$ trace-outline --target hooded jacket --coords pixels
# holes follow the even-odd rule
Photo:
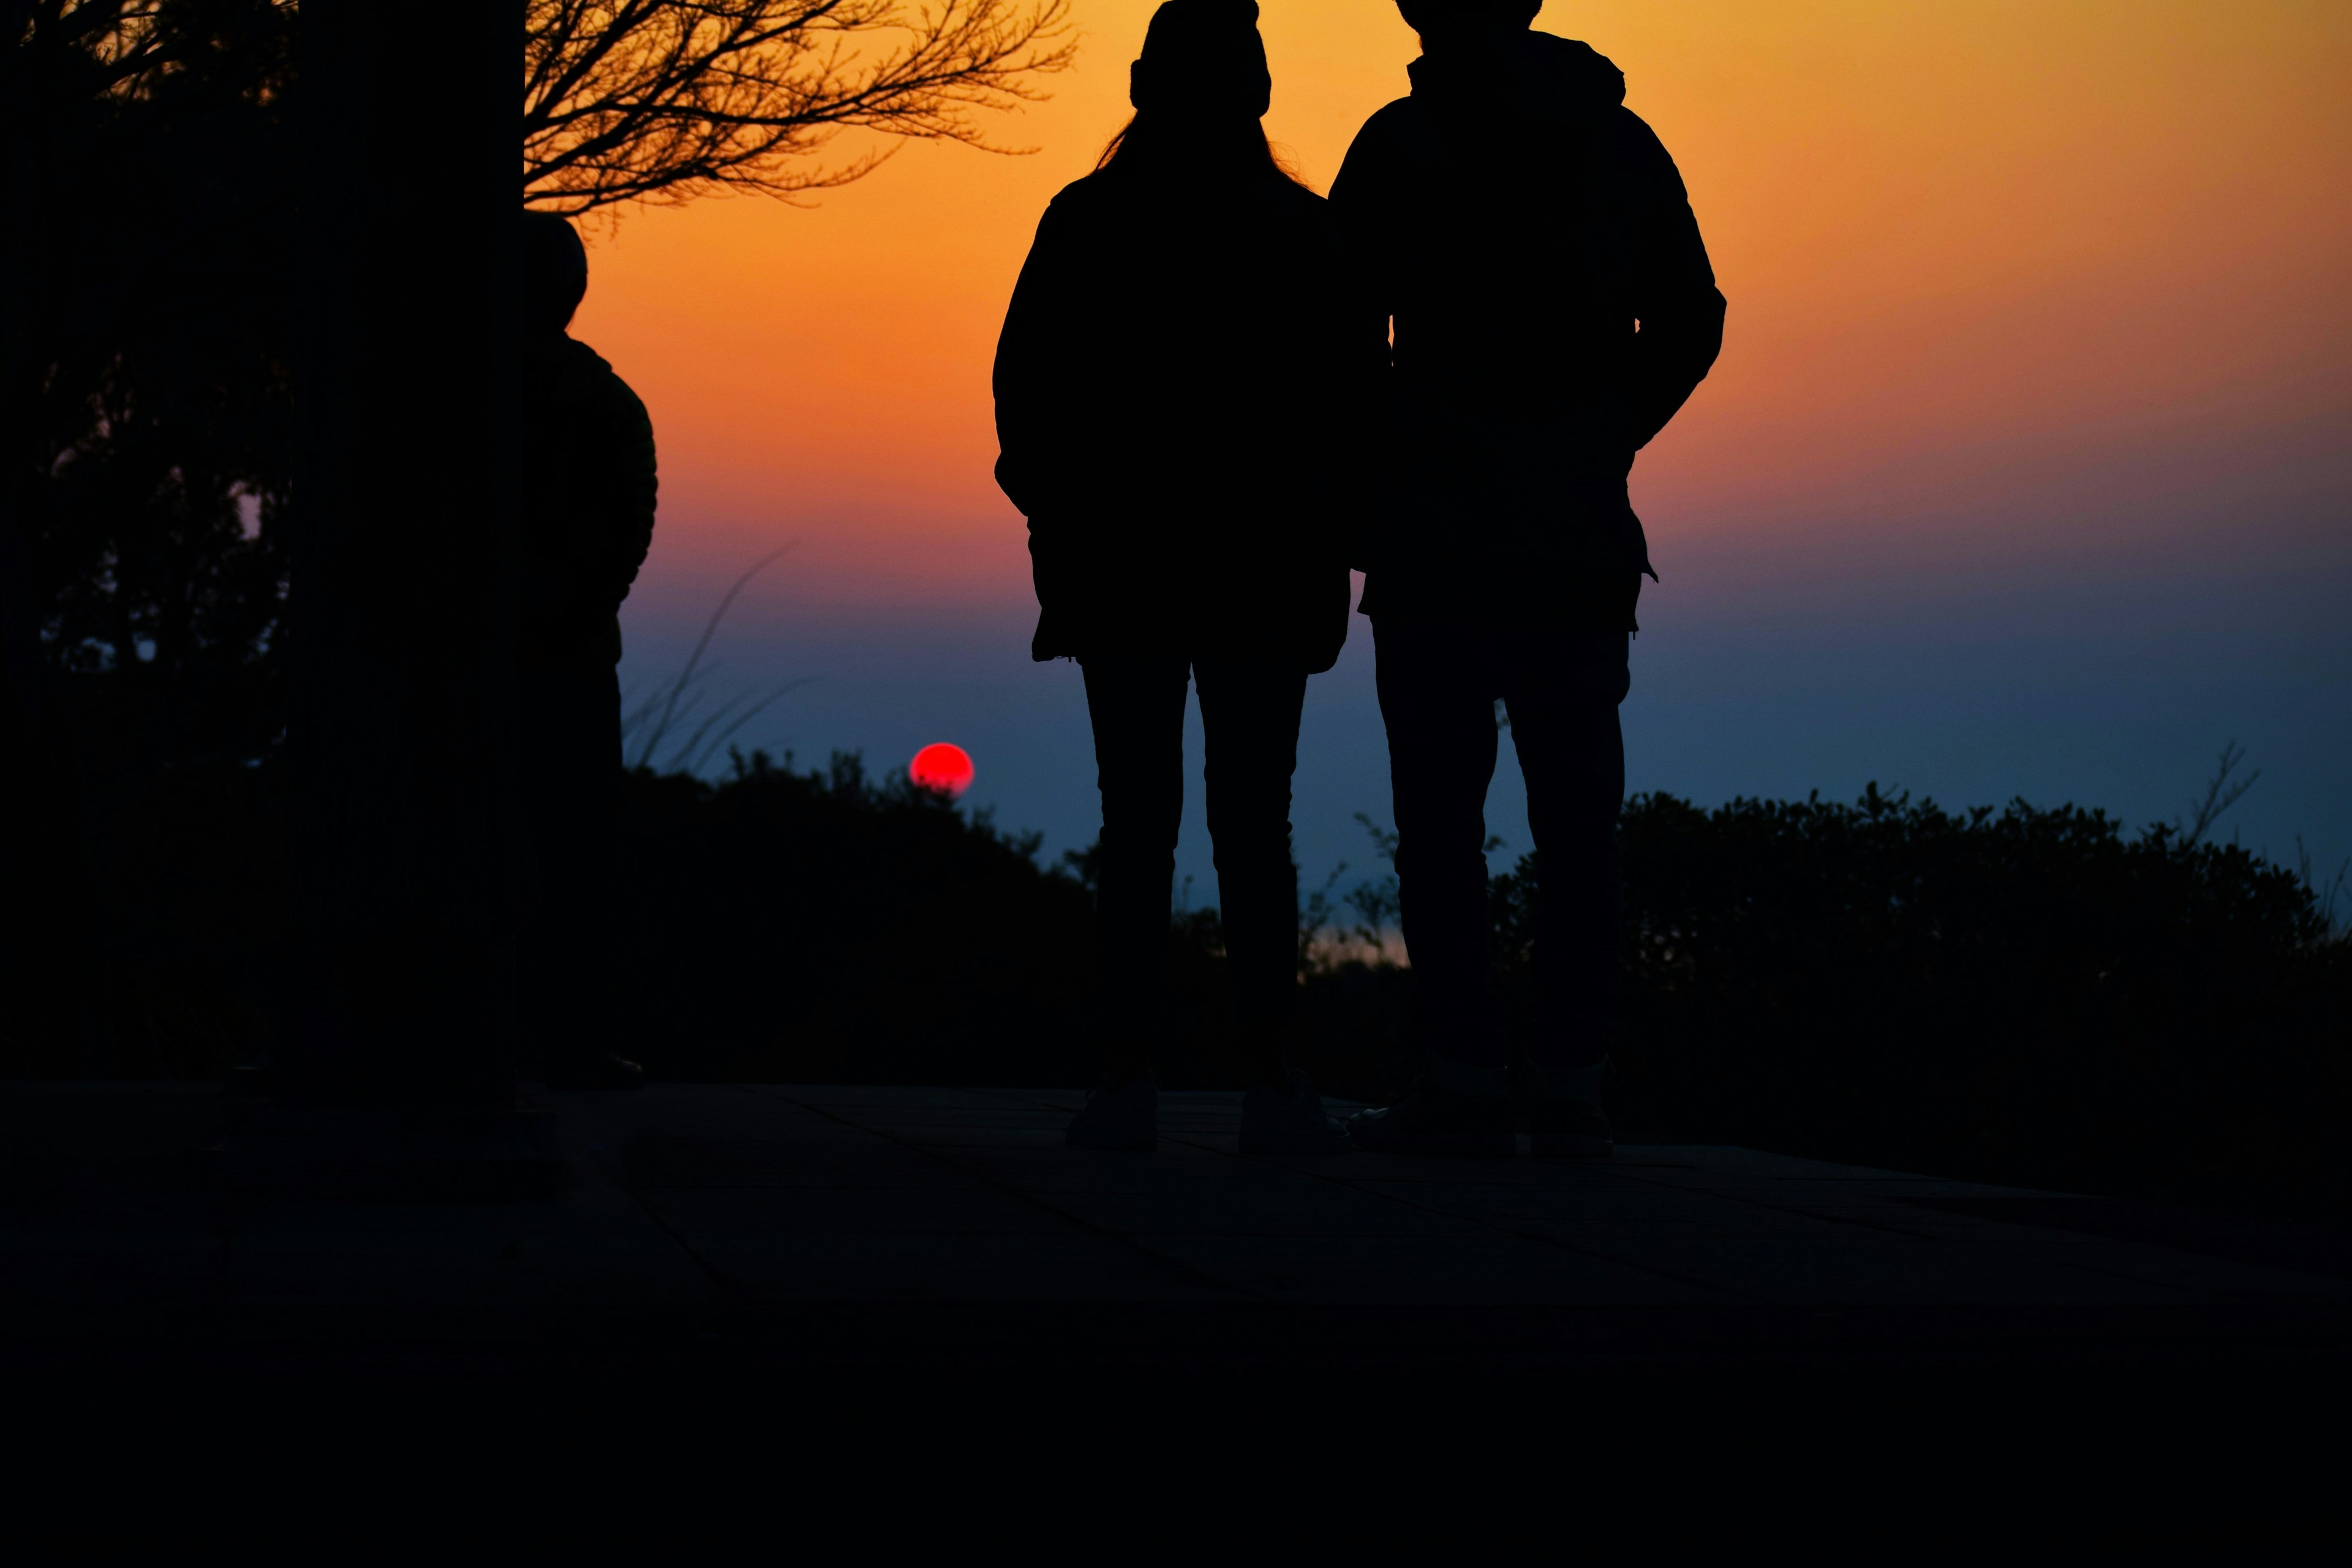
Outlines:
[[[521,351],[523,461],[520,513],[523,658],[526,668],[610,668],[622,653],[617,612],[649,550],[656,507],[657,478],[654,435],[646,406],[607,363],[586,345],[558,331],[526,335]]]
[[[1036,660],[1130,649],[1257,656],[1328,669],[1347,635],[1348,567],[1344,531],[1362,466],[1344,455],[1371,437],[1385,347],[1379,321],[1351,284],[1339,230],[1324,200],[1268,168],[1236,178],[1153,165],[1125,152],[1110,166],[1062,190],[1045,214],[1007,312],[993,369],[1001,488],[1027,518],[1040,616],[1031,648]]]
[[[1330,196],[1393,328],[1388,504],[1358,532],[1353,563],[1368,573],[1365,613],[1399,616],[1489,610],[1500,597],[1528,596],[1580,613],[1629,615],[1633,577],[1654,571],[1625,489],[1633,457],[1685,402],[1719,353],[1725,307],[1676,167],[1654,132],[1624,105],[1623,73],[1587,45],[1529,30],[1423,57],[1410,67],[1413,93],[1377,111],[1353,142]]]

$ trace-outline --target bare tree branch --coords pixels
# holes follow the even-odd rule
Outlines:
[[[0,101],[12,110],[34,110],[42,100],[137,93],[158,73],[176,64],[182,51],[204,41],[176,37],[165,6],[152,0],[0,0]]]
[[[1066,0],[525,0],[522,181],[526,205],[572,216],[626,202],[678,203],[726,191],[755,191],[791,201],[861,178],[889,155],[883,148],[828,164],[821,157],[843,129],[868,130],[908,140],[944,140],[1003,153],[987,139],[981,118],[1044,98],[1031,79],[1066,68],[1076,58]]]
[[[2182,847],[2193,847],[2202,839],[2219,818],[2252,787],[2261,775],[2259,768],[2233,784],[2231,776],[2245,760],[2245,752],[2233,741],[2225,745],[2218,759],[2216,771],[2201,801],[2191,800],[2192,817],[2182,829]]]

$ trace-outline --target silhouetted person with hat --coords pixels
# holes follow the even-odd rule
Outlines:
[[[1621,1021],[1619,874],[1615,828],[1624,784],[1620,719],[1641,574],[1655,576],[1626,489],[1633,458],[1685,403],[1719,353],[1725,308],[1675,165],[1649,127],[1623,106],[1623,75],[1588,46],[1529,29],[1539,0],[1399,0],[1425,52],[1410,66],[1412,93],[1376,112],[1351,146],[1331,197],[1394,330],[1386,505],[1359,537],[1391,769],[1404,931],[1413,971],[1413,1033],[1427,1067],[1406,1101],[1352,1120],[1360,1145],[1402,1152],[1501,1153],[1512,1149],[1514,1094],[1528,1108],[1536,1153],[1592,1157],[1612,1147],[1599,1087]],[[1496,758],[1499,700],[1522,764],[1540,867],[1536,1026],[1516,1076],[1490,993],[1484,802]]]
[[[1363,466],[1345,460],[1349,442],[1364,442],[1386,347],[1378,318],[1348,290],[1339,238],[1327,205],[1279,167],[1259,126],[1272,89],[1253,0],[1171,0],[1155,13],[1130,81],[1135,115],[1092,174],[1063,189],[1044,216],[1009,309],[994,365],[1000,485],[1027,517],[1040,616],[1031,651],[1038,661],[1072,656],[1083,666],[1104,810],[1097,891],[1098,992],[1110,1068],[1068,1131],[1071,1143],[1101,1148],[1153,1148],[1158,1102],[1148,1043],[1159,1026],[1183,781],[1182,725],[1189,680],[1197,684],[1205,733],[1207,804],[1236,1015],[1253,1081],[1244,1105],[1243,1147],[1266,1152],[1345,1151],[1346,1133],[1285,1053],[1297,977],[1297,890],[1287,815],[1306,679],[1333,664],[1346,634],[1349,582],[1342,531]]]
[[[529,851],[519,949],[525,1047],[552,1088],[634,1089],[643,1073],[614,1048],[614,845],[620,772],[617,613],[649,548],[656,511],[656,468],[653,430],[644,405],[602,357],[566,331],[587,285],[586,253],[570,223],[551,214],[524,214],[521,356],[521,565],[520,815]]]

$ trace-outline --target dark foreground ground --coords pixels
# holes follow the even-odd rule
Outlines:
[[[837,1393],[952,1408],[965,1387],[1024,1388],[1047,1411],[1071,1400],[1112,1412],[1170,1394],[1316,1388],[1379,1410],[1393,1395],[1577,1412],[1580,1425],[1742,1399],[1785,1410],[1854,1399],[1923,1423],[1958,1403],[2183,1421],[2206,1401],[2313,1411],[2333,1427],[2352,1363],[2352,1252],[2336,1234],[2093,1198],[2001,1189],[1717,1147],[1627,1144],[1612,1163],[1239,1158],[1236,1095],[1174,1094],[1157,1156],[1082,1154],[1060,1143],[1070,1092],[666,1084],[633,1096],[537,1095],[529,1125],[554,1159],[529,1158],[528,1140],[438,1145],[423,1179],[350,1153],[373,1136],[362,1122],[320,1131],[214,1086],[16,1086],[0,1090],[0,1359],[15,1391],[306,1390],[564,1389],[756,1410],[785,1387],[800,1410]]]
[[[2352,1247],[2330,1232],[1811,1162],[1728,1147],[1626,1145],[1607,1163],[1348,1157],[1267,1162],[1234,1152],[1237,1095],[1171,1095],[1162,1152],[1086,1155],[1060,1142],[1073,1092],[700,1084],[622,1096],[535,1096],[536,1126],[556,1162],[517,1162],[510,1197],[476,1182],[437,1193],[318,1160],[314,1134],[214,1086],[14,1086],[0,1091],[7,1186],[0,1263],[9,1355],[203,1356],[257,1372],[370,1366],[525,1368],[581,1355],[689,1363],[715,1353],[777,1367],[1111,1362],[1207,1367],[1270,1356],[1344,1366],[1616,1369],[1653,1361],[1673,1366],[2147,1363],[2338,1370],[2352,1352]],[[553,1196],[530,1196],[532,1170],[553,1174]]]

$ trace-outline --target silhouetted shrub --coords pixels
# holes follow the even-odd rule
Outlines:
[[[1665,795],[1635,797],[1624,812],[1631,1025],[1610,1089],[1620,1125],[1648,1137],[1737,1142],[1902,1169],[2351,1217],[2352,951],[2305,878],[2232,846],[2197,845],[2070,806],[1953,813],[1873,790],[1856,803],[1737,801],[1708,812]],[[614,912],[627,961],[608,998],[633,1050],[661,1078],[1069,1085],[1100,1070],[1103,1026],[1090,1016],[1092,855],[1043,863],[1038,842],[842,755],[811,772],[753,756],[719,782],[641,772],[626,775]],[[106,1060],[63,1054],[24,1031],[17,995],[0,998],[0,1071],[196,1076],[267,1053],[281,964],[287,886],[277,763],[178,765],[109,810],[120,826],[91,873],[110,910],[98,1006],[112,1024]],[[1409,1076],[1402,1025],[1411,973],[1385,959],[1396,908],[1392,881],[1339,891],[1337,877],[1303,900],[1298,1061],[1337,1095],[1383,1099]],[[1185,908],[1170,929],[1169,997],[1154,1044],[1171,1088],[1239,1084],[1216,910]],[[1492,886],[1505,1016],[1521,1012],[1540,864],[1530,855]]]
[[[2352,1211],[2340,1134],[2352,1100],[2352,954],[2304,879],[2234,846],[2190,845],[2164,826],[2130,836],[2105,815],[2072,806],[1949,812],[1871,789],[1856,805],[1738,800],[1708,813],[1666,795],[1635,797],[1624,814],[1632,1026],[1612,1093],[1621,1119],[1649,1132],[2033,1184],[2264,1199]],[[1532,855],[1494,886],[1497,942],[1508,985],[1521,984],[1539,867]]]
[[[1643,1135],[1749,1143],[1867,1163],[2019,1182],[2352,1211],[2337,1133],[2352,1106],[2352,955],[2301,877],[2233,846],[2191,845],[2166,827],[2131,835],[2107,816],[2070,806],[1950,812],[1873,789],[1857,803],[1738,801],[1707,812],[1668,795],[1636,796],[1624,814],[1631,1025],[1611,1091],[1620,1121]],[[802,773],[755,759],[719,785],[639,774],[631,783],[633,941],[653,991],[643,1049],[665,1074],[981,1083],[1081,1082],[1097,1070],[1101,1046],[1088,1015],[1091,857],[1041,866],[1036,847],[900,781],[875,784],[851,757]],[[1298,1060],[1334,1093],[1380,1099],[1410,1076],[1402,1021],[1411,974],[1381,956],[1392,883],[1305,900]],[[1156,1040],[1163,1079],[1177,1088],[1238,1084],[1216,911],[1191,908],[1171,926],[1168,1005]],[[1529,855],[1493,885],[1496,937],[1507,1016],[1521,1015],[1540,863]],[[1354,932],[1339,935],[1336,904],[1354,906]]]
[[[717,784],[682,774],[626,774],[620,914],[632,970],[615,1002],[634,1005],[637,1037],[630,1047],[663,1077],[919,1082],[1076,1082],[1093,1064],[1076,1027],[1092,953],[1090,898],[1076,875],[1038,864],[1038,838],[1011,835],[898,777],[877,783],[856,756],[836,754],[825,770],[803,772],[755,754]]]
[[[640,771],[627,776],[622,854],[622,914],[631,973],[616,983],[616,1001],[636,1021],[629,1048],[660,1077],[1063,1086],[1089,1080],[1100,1071],[1104,1046],[1091,1009],[1093,850],[1041,864],[1037,836],[1011,834],[897,775],[877,782],[855,755],[835,754],[824,769],[802,771],[755,753],[718,782]],[[1303,992],[1298,1059],[1341,1093],[1381,1095],[1395,1087],[1404,973],[1391,965],[1341,961],[1313,940],[1328,909],[1328,889],[1302,911],[1302,943],[1317,950]],[[1222,931],[1214,909],[1182,908],[1170,927],[1167,1005],[1152,1026],[1162,1079],[1172,1087],[1220,1087],[1241,1082],[1241,1059],[1232,1034]]]

